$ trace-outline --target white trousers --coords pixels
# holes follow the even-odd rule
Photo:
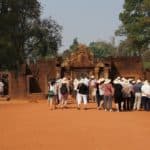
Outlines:
[[[141,101],[141,93],[135,93],[135,99],[134,106],[134,110],[137,110],[135,109],[139,110],[140,109]]]
[[[83,99],[83,102],[86,106],[87,102],[87,95],[82,94],[78,93],[77,94],[77,98],[76,96],[77,102],[77,104],[80,105]]]

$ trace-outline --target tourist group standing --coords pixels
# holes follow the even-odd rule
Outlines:
[[[150,111],[150,84],[148,80],[142,81],[139,79],[137,80],[129,79],[118,77],[116,79],[112,80],[108,78],[101,78],[97,79],[93,76],[89,77],[91,78],[85,77],[77,78],[73,79],[73,80],[66,77],[59,79],[50,81],[48,84],[48,104],[51,110],[52,109],[59,108],[63,109],[68,108],[68,104],[67,106],[69,96],[72,95],[73,99],[75,99],[76,108],[79,110],[82,108],[82,101],[83,103],[83,109],[87,110],[89,101],[96,103],[96,107],[98,110],[102,109],[102,110],[111,112],[114,111],[118,112],[123,111],[128,111],[137,110],[137,111],[141,110]]]

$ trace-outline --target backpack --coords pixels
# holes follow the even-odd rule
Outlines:
[[[81,83],[79,87],[79,93],[82,94],[87,94],[88,92],[88,88],[85,84]]]
[[[48,92],[48,96],[50,96],[50,97],[55,95],[54,92],[55,91],[49,90]]]
[[[54,88],[54,86],[50,85],[48,92],[48,96],[50,96],[50,97],[55,95]]]
[[[60,89],[61,94],[67,94],[68,93],[68,89],[66,84],[62,84],[62,85]]]

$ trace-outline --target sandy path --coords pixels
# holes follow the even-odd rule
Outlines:
[[[120,113],[114,112],[104,112],[103,110],[97,111],[99,110],[94,109],[94,104],[89,104],[90,110],[75,110],[74,105],[70,105],[71,108],[66,110],[58,110],[50,111],[47,107],[46,102],[32,103],[10,103],[6,104],[0,104],[0,150],[131,150],[135,150],[150,149],[150,112],[124,112]]]

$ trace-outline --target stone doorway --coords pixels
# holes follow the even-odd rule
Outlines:
[[[71,76],[74,80],[74,78],[78,78],[87,76],[88,78],[88,76],[93,74],[93,72],[94,68],[84,68],[80,67],[82,68],[72,68],[71,72]]]
[[[36,78],[32,75],[28,75],[27,78],[27,93],[30,94],[34,94],[41,93],[41,89],[37,78]]]
[[[103,60],[97,60],[95,59],[93,54],[89,48],[84,45],[80,44],[69,56],[65,58],[60,66],[61,66],[61,73],[57,73],[62,75],[62,77],[65,76],[70,76],[73,80],[76,77],[86,76],[89,77],[92,75],[93,75],[98,79],[100,77],[108,78],[109,74],[110,67],[111,67],[109,63],[107,65],[105,61],[104,63]]]

